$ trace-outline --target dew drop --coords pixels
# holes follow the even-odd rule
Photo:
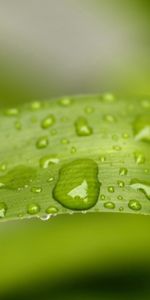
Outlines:
[[[104,120],[109,123],[114,123],[116,120],[114,116],[109,114],[108,114],[104,116]]]
[[[93,134],[93,130],[89,125],[87,120],[83,117],[79,117],[76,121],[75,123],[75,127],[77,135],[80,136],[89,136]]]
[[[101,193],[100,198],[103,202],[104,201],[106,197],[104,196],[106,195],[102,194]]]
[[[138,179],[132,179],[130,183],[130,185],[133,189],[138,190],[139,190],[144,193],[144,194],[150,201],[150,183],[143,181],[142,181]]]
[[[115,208],[115,204],[113,202],[109,201],[109,202],[104,203],[104,207],[107,209],[114,209]]]
[[[124,182],[119,180],[120,181],[117,181],[118,186],[121,188],[122,188],[126,185],[125,184]]]
[[[139,152],[135,152],[134,154],[135,162],[138,164],[144,164],[145,162],[145,158],[144,154],[138,151]]]
[[[42,137],[41,137],[37,140],[36,145],[36,146],[38,149],[42,149],[47,147],[49,142],[48,143],[48,138],[44,136]]]
[[[4,218],[6,214],[7,208],[6,204],[4,202],[0,202],[0,218]]]
[[[5,163],[1,163],[0,166],[0,171],[5,172],[7,168],[7,165]]]
[[[45,117],[41,123],[41,127],[44,129],[47,129],[54,125],[55,123],[55,117],[52,115],[48,115],[46,118]]]
[[[121,151],[122,149],[120,146],[116,145],[114,145],[113,148],[113,150],[117,151]]]
[[[40,187],[32,187],[31,190],[31,192],[36,193],[41,193],[42,192],[42,188]]]
[[[137,211],[141,210],[142,207],[139,201],[137,200],[130,200],[128,204],[128,207],[132,210]]]
[[[115,192],[115,190],[113,186],[109,186],[108,188],[108,192],[113,193]]]
[[[39,162],[40,163],[40,167],[42,167],[44,169],[48,168],[51,164],[58,164],[60,161],[58,157],[56,155],[50,154],[51,155],[47,155],[41,158]]]
[[[128,174],[128,169],[123,167],[121,169],[120,167],[119,174],[120,176],[124,176]]]
[[[30,204],[29,203],[27,210],[28,214],[33,215],[37,214],[38,212],[39,214],[40,209],[39,205],[38,205],[34,203]]]
[[[100,162],[103,163],[106,161],[106,157],[104,155],[100,155],[99,158]]]
[[[100,184],[98,180],[98,166],[93,160],[89,159],[79,159],[72,162],[63,166],[60,171],[58,181],[55,187],[53,193],[55,201],[56,200],[65,207],[69,209],[76,210],[87,210],[94,206],[97,202],[99,194],[100,188]]]
[[[70,142],[67,138],[63,138],[61,141],[61,144],[66,145],[70,143]]]
[[[15,123],[15,127],[17,130],[21,130],[22,126],[22,125],[20,121],[16,121]]]
[[[114,94],[110,93],[104,93],[102,96],[102,100],[107,103],[112,103],[116,101],[116,98]]]
[[[72,100],[72,99],[65,97],[67,98],[64,98],[60,100],[59,99],[59,104],[64,107],[67,107],[71,105],[73,101]]]
[[[74,147],[72,147],[70,152],[72,153],[70,154],[75,154],[77,151],[76,147],[72,146]]]
[[[88,106],[86,107],[85,108],[85,113],[90,114],[94,112],[94,107]]]
[[[33,111],[35,110],[39,110],[41,107],[41,102],[37,101],[33,101],[35,102],[32,102],[30,106]]]
[[[57,214],[59,210],[58,209],[58,208],[54,206],[50,206],[46,209],[46,213],[51,215],[52,214]]]

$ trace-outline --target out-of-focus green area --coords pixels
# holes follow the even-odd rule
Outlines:
[[[26,101],[62,96],[68,94],[74,94],[109,91],[126,92],[145,94],[149,94],[150,62],[149,57],[150,47],[149,24],[149,1],[129,1],[121,2],[117,0],[102,1],[92,0],[80,0],[20,1],[15,0],[0,2],[0,34],[1,38],[0,57],[0,106],[14,105]],[[149,256],[150,248],[149,236],[150,226],[150,221],[149,217],[96,214],[94,215],[64,216],[44,222],[32,220],[0,224],[0,254],[1,260],[0,283],[1,299],[7,294],[6,299],[117,299],[149,299],[150,260]]]

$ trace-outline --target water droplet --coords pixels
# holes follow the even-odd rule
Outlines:
[[[120,212],[124,211],[124,207],[119,207],[119,210]]]
[[[142,100],[141,104],[143,108],[147,108],[145,109],[150,108],[150,100],[146,99]]]
[[[123,167],[121,169],[120,167],[119,174],[120,176],[124,176],[128,174],[128,169]]]
[[[144,154],[138,151],[139,152],[135,152],[134,154],[135,162],[138,164],[144,164],[145,162],[145,158]]]
[[[60,100],[59,99],[59,104],[64,107],[70,106],[72,103],[73,102],[72,99],[65,97],[67,98],[64,98]]]
[[[72,147],[70,152],[73,154],[77,152],[77,151],[76,147]]]
[[[1,163],[0,166],[0,171],[5,172],[7,168],[7,165],[5,163]]]
[[[100,198],[102,201],[106,199],[104,198],[106,198],[104,194],[102,194],[101,193]]]
[[[19,114],[19,110],[16,108],[10,108],[6,110],[5,111],[5,115],[10,116],[15,116]]]
[[[40,163],[40,167],[44,168],[44,169],[48,168],[51,164],[57,164],[61,161],[59,159],[56,155],[50,154],[48,155],[47,155],[41,158],[39,162]]]
[[[44,136],[42,137],[41,137],[37,140],[36,145],[36,146],[38,149],[42,149],[47,147],[49,142],[48,143],[48,138]]]
[[[6,214],[7,208],[6,204],[4,202],[0,202],[0,218],[4,218]]]
[[[116,101],[116,98],[114,94],[110,93],[104,93],[102,96],[102,100],[107,103],[112,103]]]
[[[16,121],[15,123],[15,127],[17,130],[21,130],[22,126],[20,121]]]
[[[114,209],[115,208],[115,204],[113,202],[109,201],[109,202],[104,203],[104,207],[107,209]]]
[[[57,214],[59,210],[58,209],[58,208],[54,206],[50,206],[46,209],[46,213],[49,214]]]
[[[56,129],[52,129],[50,133],[51,133],[52,137],[53,136],[57,135],[57,130]]]
[[[89,209],[94,206],[97,202],[99,194],[100,188],[100,184],[98,180],[98,166],[93,160],[89,159],[78,159],[80,160],[75,160],[61,168],[58,181],[54,189],[53,193],[55,200],[56,200],[65,207],[69,209],[76,210],[85,210]]]
[[[100,162],[104,163],[106,161],[106,157],[104,155],[100,155],[99,158]]]
[[[144,193],[146,197],[150,200],[150,183],[143,181],[142,181],[138,179],[132,179],[130,183],[130,185],[133,189],[138,190],[139,190]]]
[[[31,192],[36,193],[41,193],[42,192],[42,188],[40,187],[32,187],[31,190]]]
[[[47,129],[55,124],[55,117],[52,115],[48,115],[46,118],[45,117],[41,123],[41,127],[44,129]]]
[[[123,200],[123,198],[120,194],[117,198],[119,201]]]
[[[139,116],[135,121],[133,125],[134,130],[135,140],[140,141],[150,142],[150,116],[148,115],[142,115],[144,116]]]
[[[86,106],[88,107],[85,107],[85,113],[90,114],[94,112],[94,108],[90,106]]]
[[[83,117],[79,117],[76,121],[75,124],[76,132],[78,136],[88,136],[92,135],[93,131],[93,130],[89,125],[87,120]]]
[[[39,205],[38,205],[34,203],[33,204],[29,204],[27,210],[28,214],[33,215],[37,214],[38,212],[39,214],[40,209]]]
[[[117,181],[118,186],[121,188],[123,188],[125,185],[126,184],[122,181]]]
[[[117,151],[121,151],[122,149],[120,146],[116,145],[114,145],[113,148],[113,150]]]
[[[47,181],[49,182],[53,182],[54,181],[54,177],[50,177],[50,179],[49,177]]]
[[[115,192],[115,190],[113,186],[109,186],[108,188],[108,192],[113,193]]]
[[[63,138],[61,141],[62,144],[66,145],[70,143],[70,142],[67,138]]]
[[[33,101],[35,102],[32,102],[30,107],[31,107],[32,110],[39,110],[41,107],[41,102],[37,101]]]
[[[0,185],[5,188],[17,190],[20,188],[25,188],[26,184],[27,185],[35,178],[36,174],[36,170],[33,168],[25,166],[18,166],[8,172],[6,175],[0,177]]]
[[[129,134],[127,133],[123,133],[122,137],[124,138],[122,139],[128,139],[129,138]]]
[[[139,201],[137,200],[130,200],[128,204],[128,207],[133,210],[136,211],[142,210],[141,209],[142,207]]]
[[[104,116],[104,120],[109,123],[113,123],[117,120],[116,119],[113,115],[108,114]]]

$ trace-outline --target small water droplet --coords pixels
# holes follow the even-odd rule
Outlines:
[[[19,120],[15,122],[15,127],[17,130],[21,130],[22,126],[21,122]]]
[[[4,202],[0,202],[0,218],[4,218],[6,214],[7,208],[6,204]]]
[[[55,119],[54,115],[50,114],[52,115],[49,115],[43,119],[41,123],[41,127],[44,129],[48,129],[49,128],[55,124]]]
[[[112,103],[116,101],[116,98],[114,94],[110,93],[105,93],[103,94],[101,99],[105,102],[108,103]]]
[[[128,174],[128,169],[123,167],[121,169],[120,167],[119,174],[120,176],[124,176]]]
[[[108,192],[113,193],[115,192],[115,190],[113,186],[109,186],[108,188]]]
[[[59,210],[58,209],[58,208],[54,206],[50,206],[46,209],[46,213],[50,215],[53,214],[57,214]]]
[[[0,171],[5,172],[7,169],[7,165],[5,163],[1,163],[0,166]]]
[[[37,101],[33,101],[35,102],[32,102],[30,106],[32,110],[39,110],[41,107],[41,102]]]
[[[122,150],[121,146],[115,145],[113,146],[113,150],[117,151],[121,151]]]
[[[47,137],[46,136],[42,136],[44,137],[40,137],[38,140],[37,139],[36,146],[38,149],[42,149],[47,147],[49,142]]]
[[[56,129],[52,129],[50,133],[51,133],[52,137],[53,136],[57,135],[57,130]]]
[[[40,167],[44,168],[44,169],[48,168],[51,164],[58,164],[60,161],[58,157],[57,156],[57,155],[50,154],[48,155],[47,155],[41,158],[39,162],[40,163]]]
[[[150,108],[150,100],[146,99],[142,100],[141,103],[142,107],[148,109],[146,108]]]
[[[73,154],[77,152],[77,151],[76,147],[72,147],[70,152],[72,153],[70,154]]]
[[[106,161],[106,157],[104,155],[100,155],[99,158],[100,162],[103,163]]]
[[[67,98],[64,98],[60,100],[59,99],[59,104],[64,107],[68,107],[69,106],[73,103],[72,99],[65,97]]]
[[[138,151],[139,152],[135,152],[134,154],[135,162],[138,164],[144,164],[145,162],[145,158],[144,154]]]
[[[123,139],[128,139],[129,138],[129,134],[127,133],[123,133],[122,135]]]
[[[123,198],[120,194],[117,198],[119,201],[123,200]]]
[[[60,169],[59,178],[53,192],[54,198],[56,200],[65,207],[69,209],[76,210],[87,210],[94,206],[97,202],[99,194],[100,188],[100,184],[98,180],[98,166],[93,160],[89,159],[79,159],[72,162],[64,166]]]
[[[29,203],[27,210],[28,214],[33,215],[37,214],[38,212],[39,214],[40,209],[39,205],[38,205],[34,203],[30,204]]]
[[[150,183],[145,181],[142,181],[138,179],[135,178],[130,181],[130,185],[133,189],[138,190],[139,190],[144,193],[146,197],[150,200]]]
[[[124,211],[124,207],[119,207],[119,210],[120,212]]]
[[[117,181],[118,186],[121,188],[122,188],[126,185],[125,184],[124,182],[119,180],[120,181]]]
[[[142,207],[139,201],[137,200],[130,200],[128,204],[128,207],[133,210],[136,211],[142,210],[141,209]]]
[[[61,145],[62,144],[66,145],[70,143],[70,142],[67,138],[63,138],[61,141]]]
[[[104,116],[104,120],[109,123],[113,123],[117,120],[116,119],[113,115],[108,114]]]
[[[75,123],[75,127],[77,135],[80,136],[89,136],[93,134],[93,130],[89,125],[87,120],[83,117],[79,117],[76,121]]]
[[[104,203],[104,207],[107,209],[114,209],[115,208],[115,204],[113,202],[109,201],[109,202]]]
[[[102,194],[101,193],[100,198],[102,201],[106,199],[104,198],[106,198],[104,194]]]
[[[88,106],[86,107],[85,108],[85,113],[90,114],[94,112],[94,107]]]
[[[42,192],[42,188],[40,187],[32,187],[31,190],[31,192],[36,193],[41,193]]]
[[[50,177],[50,179],[49,177],[47,181],[49,182],[53,182],[54,181],[54,177]]]

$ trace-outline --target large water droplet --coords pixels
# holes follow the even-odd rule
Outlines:
[[[115,204],[113,202],[109,201],[105,203],[104,202],[104,207],[107,209],[114,209],[115,208]]]
[[[137,141],[143,141],[150,142],[150,116],[148,115],[145,115],[138,117],[135,121],[133,125],[134,126],[134,130],[135,138]]]
[[[80,159],[72,162],[68,164],[61,168],[58,181],[54,189],[53,193],[55,200],[56,200],[65,207],[69,209],[76,210],[85,210],[89,209],[94,206],[97,202],[99,194],[100,188],[100,184],[98,180],[98,166],[93,160],[89,159]]]
[[[31,203],[30,205],[29,203],[27,210],[28,214],[33,215],[37,214],[40,210],[40,209],[39,205],[35,204],[36,203]]]
[[[17,190],[20,188],[24,188],[25,187],[35,178],[36,174],[36,170],[33,168],[25,166],[18,166],[8,172],[6,175],[0,177],[0,186],[4,188],[12,189]]]
[[[150,183],[136,179],[132,179],[130,183],[130,185],[133,189],[138,190],[139,190],[144,193],[146,197],[150,200]]]
[[[76,132],[78,136],[88,136],[92,135],[93,131],[93,130],[89,125],[87,120],[83,117],[79,117],[76,121],[75,124]]]

